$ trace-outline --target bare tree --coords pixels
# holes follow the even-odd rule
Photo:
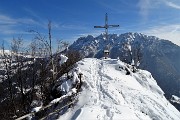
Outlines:
[[[123,58],[123,61],[129,64],[132,64],[133,62],[134,66],[138,67],[142,59],[142,46],[138,43],[137,43],[133,45],[132,46],[130,42],[126,42],[128,43],[123,43],[122,46],[122,56],[119,57]]]
[[[4,79],[8,81],[8,89],[11,103],[14,113],[15,114],[16,114],[16,110],[14,98],[13,87],[13,83],[12,78],[13,74],[12,70],[13,72],[12,67],[12,55],[11,54],[13,53],[7,53],[5,52],[4,43],[2,46],[2,54],[3,62],[4,66],[3,64],[5,71],[5,76],[4,74],[5,78]]]
[[[57,73],[56,68],[54,61],[53,51],[52,46],[52,35],[51,30],[52,24],[51,26],[51,21],[49,21],[48,24],[48,39],[46,39],[46,37],[42,35],[37,31],[31,30],[29,31],[35,33],[35,37],[34,39],[38,40],[41,44],[43,47],[39,49],[45,54],[43,55],[47,55],[44,57],[50,58],[50,66],[52,74],[52,84],[54,84],[56,77],[56,71]]]
[[[67,52],[68,50],[69,43],[67,41],[57,40],[57,46],[58,44],[56,53],[59,53],[63,51]]]
[[[140,63],[141,61],[142,63],[142,58],[143,54],[142,53],[142,48],[143,48],[140,44],[136,44],[138,45],[134,46],[133,50],[134,48],[133,52],[134,50],[134,54],[135,66],[138,67],[139,67]]]
[[[13,107],[13,112],[4,112],[8,119],[12,117],[7,116],[10,114],[20,116],[26,113],[30,107],[31,101],[38,99],[46,105],[51,100],[52,86],[54,86],[56,79],[60,77],[64,74],[69,72],[73,67],[75,63],[81,59],[81,54],[75,51],[69,51],[68,48],[69,43],[64,41],[59,41],[58,45],[58,49],[55,54],[53,51],[51,21],[49,21],[48,26],[48,37],[44,36],[38,32],[31,30],[35,35],[35,36],[26,53],[32,57],[28,58],[21,54],[24,52],[23,45],[23,39],[20,37],[12,40],[11,45],[11,53],[9,56],[5,51],[4,46],[2,47],[3,53],[2,51],[3,62],[5,70],[5,78],[7,82],[8,90],[5,91],[8,93],[9,102],[8,100],[6,101],[10,103],[9,106]],[[60,52],[65,49],[67,51],[64,53],[69,59],[63,64],[59,64],[59,56]],[[38,93],[40,97],[38,98],[35,93]],[[30,91],[27,91],[27,87],[28,89]],[[1,112],[0,115],[1,117]]]
[[[122,46],[122,51],[123,55],[122,53],[123,61],[125,62],[131,64],[133,58],[132,53],[132,48],[130,43],[128,41],[127,43],[123,43]]]
[[[24,110],[25,108],[25,98],[24,87],[24,83],[22,71],[24,64],[22,55],[21,55],[23,43],[22,44],[23,40],[20,36],[19,38],[15,39],[14,37],[11,43],[11,48],[13,59],[13,61],[17,62],[16,63],[15,67],[15,71],[16,75],[14,77],[16,78],[18,86],[20,90],[21,96],[21,100],[23,107]]]
[[[57,72],[55,67],[53,53],[52,48],[52,44],[51,31],[51,21],[49,21],[48,26],[48,32],[49,38],[48,36],[49,40],[49,44],[48,45],[49,47],[50,59],[52,67],[52,75],[53,73],[52,77],[53,85],[54,85],[56,78],[56,72]]]

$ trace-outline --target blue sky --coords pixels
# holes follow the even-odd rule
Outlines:
[[[28,32],[27,31],[32,29],[38,31],[44,35],[48,34],[47,28],[48,20],[52,20],[52,34],[54,43],[58,40],[62,40],[72,42],[79,37],[85,36],[89,34],[96,36],[103,32],[103,29],[94,29],[93,26],[96,25],[104,25],[104,19],[105,13],[108,13],[109,19],[109,24],[119,24],[121,27],[109,30],[110,33],[115,33],[119,34],[129,32],[140,32],[149,35],[153,35],[161,38],[168,39],[177,44],[180,45],[180,0],[1,0],[0,5],[0,41],[9,44],[13,37],[22,37],[26,46],[33,39],[33,35]]]

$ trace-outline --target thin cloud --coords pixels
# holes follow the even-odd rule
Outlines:
[[[142,19],[146,20],[148,19],[150,4],[150,0],[139,0],[138,7],[139,5],[140,11],[140,15],[144,18]]]
[[[115,12],[113,13],[117,13],[120,14],[126,12],[121,9],[122,6],[126,6],[127,7],[128,6],[132,8],[134,7],[134,3],[133,5],[132,3],[127,1],[128,0],[113,0],[113,2],[108,2],[108,0],[96,0],[95,2],[101,6],[114,12],[111,13]]]
[[[95,37],[105,32],[95,30],[95,31],[84,33],[78,34],[77,37],[79,37],[91,35]]]
[[[98,3],[99,4],[104,7],[109,9],[117,13],[122,13],[124,12],[120,9],[118,9],[120,8],[116,6],[116,7],[112,5],[101,1],[97,1]]]
[[[59,28],[63,30],[85,30],[89,28],[87,27],[82,25],[68,24],[61,24],[63,25],[59,25]]]
[[[26,13],[30,15],[31,17],[32,18],[36,20],[36,24],[35,22],[34,25],[39,26],[45,29],[47,29],[48,20],[45,21],[44,19],[40,17],[41,16],[37,14],[37,13],[30,9],[26,8],[23,9],[27,12]],[[53,23],[54,25],[54,22]]]
[[[85,37],[89,35],[91,35],[95,37],[103,33],[102,31],[98,31],[94,30],[94,31],[84,33],[80,33],[73,36],[74,37],[69,37],[64,40],[66,40],[72,43],[74,41],[81,37]]]
[[[33,10],[26,8],[23,9],[28,13],[26,14],[28,14],[35,18],[39,20],[40,20],[42,19],[38,16],[40,15],[36,15],[38,14],[33,11]]]
[[[0,14],[0,25],[12,25],[17,23],[16,20],[13,19],[5,15]]]
[[[1,26],[0,32],[1,36],[3,34],[24,34],[26,33],[25,30],[22,30],[26,28],[24,27],[33,26],[31,25],[35,26],[39,26],[39,23],[34,20],[30,18],[13,18],[7,15],[1,14],[0,12],[0,28]]]
[[[175,24],[173,25],[164,25],[160,26],[152,27],[143,31],[140,31],[143,33],[149,35],[151,35],[159,37],[159,38],[169,40],[176,44],[180,46],[180,24]]]
[[[180,9],[180,5],[174,3],[169,1],[165,1],[166,5],[173,8],[178,9]]]
[[[0,25],[11,25],[26,24],[37,24],[37,22],[32,19],[28,18],[13,18],[6,15],[0,14]]]

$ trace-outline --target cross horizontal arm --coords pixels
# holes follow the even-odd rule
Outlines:
[[[119,25],[108,25],[108,27],[119,27]]]
[[[105,28],[105,26],[94,26],[94,28]]]

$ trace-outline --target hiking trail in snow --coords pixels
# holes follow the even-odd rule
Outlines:
[[[74,107],[69,109],[66,113],[59,117],[59,120],[115,120],[126,119],[130,120],[134,119],[139,120],[156,120],[154,119],[163,120],[176,120],[180,119],[180,114],[178,110],[168,102],[164,96],[164,92],[161,89],[148,71],[142,70],[138,70],[134,74],[131,69],[131,66],[124,63],[118,60],[114,59],[105,59],[86,58],[78,62],[78,66],[81,70],[83,74],[83,79],[84,83],[82,87],[82,91],[79,93],[78,98],[79,101],[77,103]],[[130,70],[130,75],[126,75],[127,70]]]

